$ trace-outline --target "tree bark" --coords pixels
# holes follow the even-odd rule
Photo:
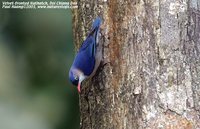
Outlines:
[[[99,15],[103,20],[102,31],[101,29],[102,36],[100,40],[104,45],[103,54],[103,61],[108,63],[104,67],[100,67],[96,75],[90,80],[85,81],[83,85],[84,89],[80,95],[80,106],[81,118],[80,127],[84,129],[136,129],[141,128],[154,129],[158,128],[183,129],[195,129],[200,128],[200,36],[200,0],[127,0],[123,1],[119,0],[97,0],[93,1],[85,0],[78,0],[78,9],[73,9],[73,22],[74,38],[76,49],[78,49],[80,45],[87,35],[91,27],[92,21]]]

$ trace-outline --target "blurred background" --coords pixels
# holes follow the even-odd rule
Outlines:
[[[70,66],[72,63],[75,51],[74,50],[72,35],[72,26],[71,9],[36,9],[38,10],[31,9],[0,9],[0,129],[79,129],[79,114],[78,95],[76,87],[71,85],[68,79],[68,73]]]

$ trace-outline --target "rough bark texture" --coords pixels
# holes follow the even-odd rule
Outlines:
[[[93,79],[86,81],[83,85],[85,87],[80,95],[81,129],[132,129],[145,128],[149,129],[164,128],[195,129],[200,128],[200,36],[200,0],[108,0],[97,0],[93,1],[85,0],[78,0],[78,9],[73,9],[73,24],[75,44],[78,49],[87,34],[91,26],[93,20],[96,16],[100,16],[103,20],[101,41],[104,45],[104,54],[103,61],[109,63],[100,69]]]

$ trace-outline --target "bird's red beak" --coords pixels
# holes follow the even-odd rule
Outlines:
[[[81,91],[81,83],[78,83],[78,87],[77,87],[79,94]]]

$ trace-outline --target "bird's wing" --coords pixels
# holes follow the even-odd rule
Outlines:
[[[94,42],[94,38],[90,36],[89,36],[84,42],[80,49],[79,48],[79,52],[77,54],[73,64],[75,68],[76,68],[82,71],[84,74],[85,75],[89,76],[92,72],[94,68],[95,64],[95,56],[94,52],[95,44],[92,42]]]
[[[96,49],[95,51],[96,47],[96,39],[98,28],[95,29],[90,33],[86,39],[82,44],[79,50],[79,52],[84,51],[86,51],[88,54],[88,56],[93,57],[95,57],[95,53]]]
[[[85,51],[85,50],[89,52],[89,56],[95,57],[96,49],[96,42],[98,34],[98,32],[101,22],[101,18],[99,17],[97,17],[93,23],[91,32],[89,34],[85,41],[83,42],[79,50],[80,51]]]

